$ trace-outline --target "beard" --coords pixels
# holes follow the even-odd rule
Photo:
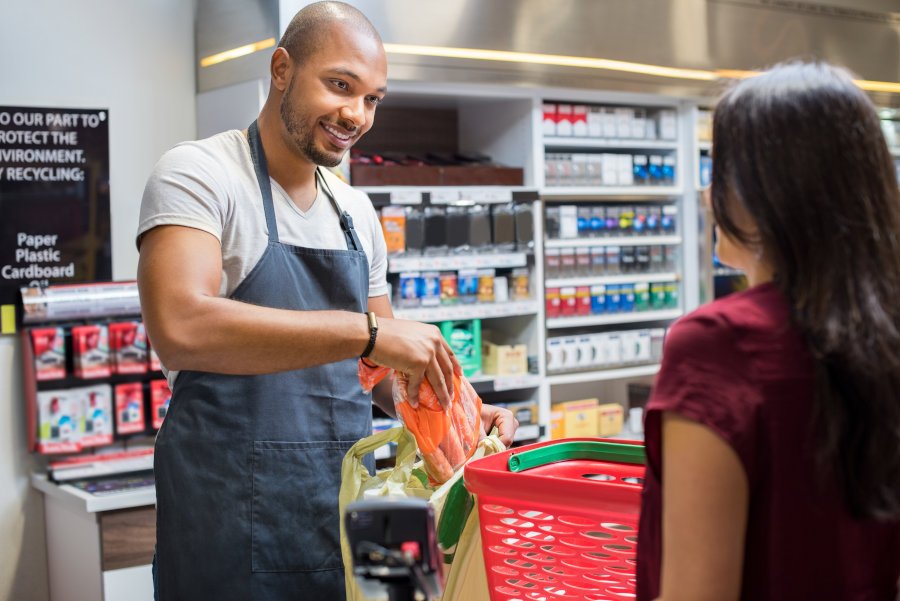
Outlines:
[[[310,127],[304,115],[299,114],[295,107],[289,101],[292,96],[294,81],[293,78],[282,98],[280,106],[280,114],[295,151],[314,164],[330,168],[339,165],[343,157],[344,152],[337,151],[333,152],[328,152],[316,146],[314,135],[314,126]]]

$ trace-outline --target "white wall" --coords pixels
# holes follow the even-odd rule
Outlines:
[[[110,123],[110,167],[113,275],[114,279],[134,279],[138,257],[133,240],[144,181],[161,153],[179,141],[195,137],[193,1],[189,0],[26,0],[0,0],[0,106],[32,106],[74,108],[109,108]],[[46,601],[48,596],[42,498],[29,486],[28,475],[40,462],[26,453],[18,342],[14,337],[0,337],[0,601]]]

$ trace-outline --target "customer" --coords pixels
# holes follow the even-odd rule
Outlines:
[[[369,129],[386,89],[386,58],[378,33],[360,12],[344,3],[326,2],[306,6],[293,18],[271,60],[270,92],[257,121],[246,131],[229,131],[203,141],[181,144],[162,157],[147,185],[141,210],[139,284],[147,329],[173,384],[172,406],[156,441],[158,595],[163,601],[336,600],[345,598],[339,539],[338,493],[342,457],[355,441],[371,434],[371,397],[362,393],[356,373],[360,355],[410,375],[410,397],[426,377],[444,403],[450,402],[447,384],[459,366],[436,327],[392,318],[385,277],[386,253],[381,229],[369,200],[317,166],[336,166],[348,149]],[[482,416],[487,428],[499,425],[501,439],[509,444],[517,423],[510,412],[486,405]],[[377,330],[370,328],[367,311],[378,315]]]
[[[714,117],[714,166],[710,200],[718,229],[717,253],[725,263],[744,270],[752,288],[700,308],[671,327],[646,419],[648,465],[638,540],[638,599],[697,600],[895,600],[900,570],[900,200],[894,166],[872,104],[844,70],[822,64],[791,63],[739,83],[719,100]]]

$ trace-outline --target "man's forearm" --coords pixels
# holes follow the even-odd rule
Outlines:
[[[228,374],[254,375],[305,368],[359,356],[366,346],[369,336],[365,314],[342,311],[293,311],[263,307],[217,297],[204,297],[181,303],[169,303],[156,309],[145,310],[148,332],[164,363],[169,369],[203,371]]]

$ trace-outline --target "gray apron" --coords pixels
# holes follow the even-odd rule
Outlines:
[[[316,367],[267,375],[238,376],[185,371],[177,376],[169,411],[156,440],[154,467],[157,497],[157,586],[160,601],[341,600],[345,598],[343,569],[339,541],[338,495],[342,457],[354,442],[371,434],[371,396],[361,392],[355,358]],[[343,310],[364,313],[368,300],[369,267],[349,215],[341,210],[319,171],[316,175],[338,215],[347,243],[347,250],[299,248],[279,242],[270,180],[256,122],[249,127],[250,147],[264,205],[269,243],[259,262],[231,296],[235,300],[268,307],[296,310]],[[309,340],[297,340],[297,345],[316,344]]]

